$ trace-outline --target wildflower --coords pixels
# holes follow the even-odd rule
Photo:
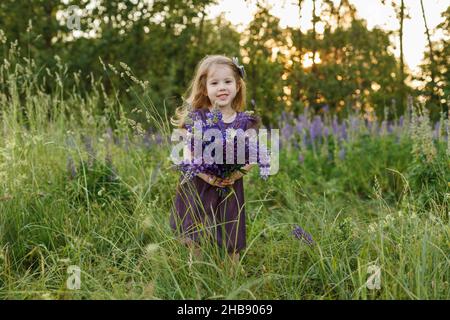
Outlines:
[[[311,235],[309,234],[303,229],[300,226],[296,225],[292,233],[297,239],[305,241],[308,245],[313,245],[314,243],[314,242]]]
[[[335,114],[333,118],[332,125],[333,135],[336,136],[338,135],[339,130],[339,126],[338,122],[337,117]]]
[[[145,248],[145,252],[147,255],[151,255],[158,251],[159,247],[159,244],[157,243],[150,243],[152,244],[148,244]]]
[[[82,137],[86,150],[88,154],[88,165],[91,167],[93,164],[96,154],[92,144],[92,140],[90,136],[85,136],[83,135]]]
[[[404,121],[404,117],[402,114],[399,119],[398,127],[399,125],[399,127],[403,127]]]
[[[391,216],[393,215],[387,214],[384,220],[384,225],[387,226],[392,225],[392,224],[394,221],[394,217]]]
[[[368,229],[368,233],[375,233],[378,225],[376,224],[378,223],[370,223]]]
[[[290,124],[286,124],[282,129],[282,134],[284,139],[287,141],[289,140],[293,133],[293,129],[291,125]]]
[[[433,143],[433,139],[428,112],[427,108],[422,108],[422,110],[418,110],[416,107],[412,115],[410,130],[413,141],[413,145],[412,152],[415,157],[419,159],[423,157],[425,158],[426,162],[431,163],[434,159],[437,153]]]
[[[312,142],[313,142],[319,137],[322,135],[322,129],[323,125],[320,116],[315,116],[314,119],[311,124],[310,129],[310,134]]]
[[[1,28],[0,30],[0,43],[5,44],[7,40],[7,37],[6,37],[4,32]]]
[[[343,122],[340,128],[340,139],[343,140],[347,140],[348,136],[347,133],[347,129],[346,124],[347,123]]]
[[[67,169],[69,173],[70,178],[73,179],[76,177],[77,173],[76,167],[73,159],[70,155],[67,159]]]
[[[328,137],[330,133],[329,134],[329,129],[327,126],[323,128],[323,135],[326,137]]]

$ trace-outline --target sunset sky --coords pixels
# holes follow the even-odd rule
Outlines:
[[[426,49],[426,42],[425,29],[419,0],[404,0],[411,18],[405,21],[404,29],[404,42],[405,60],[408,65],[413,71],[417,71],[417,67],[423,58],[423,54]],[[358,9],[358,15],[368,21],[368,27],[379,26],[386,29],[394,30],[398,30],[398,21],[395,17],[393,9],[389,6],[382,6],[380,0],[349,0]],[[256,9],[256,5],[255,0],[248,1],[242,0],[219,0],[219,3],[209,8],[209,16],[214,17],[223,12],[228,20],[237,26],[239,31],[241,29],[251,21]],[[289,26],[297,26],[300,24],[298,13],[297,1],[289,0],[267,0],[272,6],[271,13],[280,18],[280,24],[282,27]],[[442,22],[441,14],[450,4],[450,0],[425,0],[424,3],[428,25],[432,29]],[[301,29],[305,30],[311,27],[312,5],[312,0],[306,0],[302,12]],[[435,35],[436,38],[443,35]],[[396,51],[398,56],[399,50]]]

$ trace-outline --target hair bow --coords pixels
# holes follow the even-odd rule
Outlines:
[[[245,72],[244,67],[243,65],[239,65],[238,59],[237,57],[233,57],[232,60],[233,64],[238,68],[239,72],[240,75],[243,80],[245,77]]]

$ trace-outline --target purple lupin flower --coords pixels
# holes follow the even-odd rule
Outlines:
[[[337,117],[335,114],[333,118],[332,125],[333,135],[336,136],[338,135],[339,130],[339,126],[338,122]]]
[[[322,135],[322,121],[320,116],[315,116],[310,128],[310,134],[312,142],[313,142]]]
[[[82,139],[84,143],[86,151],[87,151],[88,155],[88,166],[91,167],[92,167],[93,164],[96,156],[96,154],[92,144],[92,139],[90,136],[86,135],[82,135]]]
[[[303,229],[300,226],[296,225],[292,233],[296,238],[305,242],[309,245],[311,246],[314,245],[315,242],[313,241],[312,236]]]
[[[69,175],[70,179],[75,179],[77,172],[75,164],[73,158],[69,155],[67,159],[67,168]]]
[[[388,121],[387,124],[387,130],[388,134],[392,134],[393,132],[393,125],[391,121]]]
[[[440,135],[440,121],[438,120],[435,124],[433,134],[433,138],[436,140],[438,140]]]
[[[155,141],[157,145],[161,145],[163,142],[163,138],[161,134],[159,133],[158,132],[155,136]]]
[[[142,139],[142,143],[145,149],[150,149],[151,147],[151,137],[149,131],[145,131],[147,132],[145,133]]]
[[[293,133],[293,129],[291,125],[287,123],[282,129],[282,134],[284,139],[287,141],[289,140]]]
[[[302,153],[299,153],[298,158],[299,163],[302,164],[304,163],[304,157]]]
[[[399,119],[399,127],[403,127],[404,121],[404,117],[402,114]]]
[[[302,141],[304,147],[306,148],[308,146],[309,142],[309,140],[306,134],[303,134]]]
[[[340,127],[340,139],[343,140],[347,140],[348,137],[347,133],[347,129],[346,124],[347,123],[343,122]]]
[[[299,122],[296,118],[296,125],[295,125],[297,133],[300,134],[302,134],[303,128],[303,124],[300,120]]]
[[[358,131],[359,127],[359,121],[357,117],[352,117],[350,121],[351,121],[351,129],[353,132]]]

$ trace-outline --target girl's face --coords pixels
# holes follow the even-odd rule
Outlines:
[[[232,70],[229,66],[225,65],[213,65],[210,69],[207,76],[207,94],[213,107],[216,102],[220,108],[228,106],[231,107],[231,104],[237,93],[237,84]]]

